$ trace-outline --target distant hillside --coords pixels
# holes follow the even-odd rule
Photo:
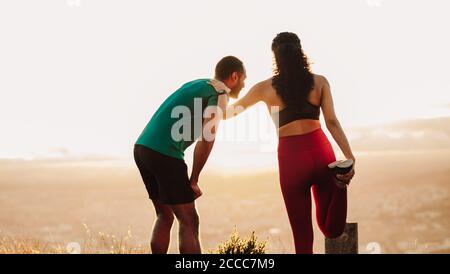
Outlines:
[[[377,127],[372,126],[366,127],[353,128],[348,131],[351,138],[351,144],[353,149],[362,151],[371,150],[386,150],[435,149],[445,149],[450,148],[450,117],[405,121],[384,125]]]

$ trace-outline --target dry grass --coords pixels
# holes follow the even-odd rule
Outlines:
[[[130,230],[127,231],[127,235],[120,237],[100,232],[96,233],[92,233],[90,229],[84,224],[86,239],[82,243],[72,242],[67,244],[44,242],[39,240],[28,238],[16,238],[7,236],[0,238],[0,254],[74,254],[146,254],[150,253],[150,249],[141,245],[135,245],[131,243],[132,235]]]
[[[43,242],[38,240],[25,238],[2,237],[0,240],[0,254],[60,254],[65,253],[65,249],[60,245],[55,245]]]
[[[67,244],[57,243],[51,243],[29,238],[22,238],[4,237],[0,238],[0,254],[82,254],[150,254],[150,249],[141,245],[135,245],[130,242],[133,237],[129,229],[126,236],[120,237],[100,232],[93,234],[87,225],[83,224],[86,235],[86,240],[82,243],[71,243]],[[266,249],[267,241],[258,241],[254,230],[248,238],[241,238],[235,227],[233,232],[228,240],[219,244],[215,250],[207,250],[206,254],[266,254]]]

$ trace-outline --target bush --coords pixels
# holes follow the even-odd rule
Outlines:
[[[254,230],[251,234],[249,238],[245,239],[241,239],[235,227],[232,234],[231,233],[230,239],[220,244],[217,249],[214,253],[221,254],[266,254],[266,248],[267,242],[265,241],[258,242],[257,238]]]

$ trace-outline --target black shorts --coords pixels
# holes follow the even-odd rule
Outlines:
[[[195,200],[195,195],[190,185],[190,181],[188,175],[187,166],[183,160],[165,155],[151,149],[143,145],[135,144],[134,149],[134,158],[141,175],[150,199],[159,201],[164,204],[181,204],[190,203]]]

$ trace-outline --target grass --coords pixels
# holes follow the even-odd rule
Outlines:
[[[64,248],[59,245],[53,245],[48,243],[33,239],[26,238],[22,238],[2,237],[0,240],[0,254],[59,254],[66,253]]]
[[[0,237],[0,254],[80,254],[150,254],[150,248],[146,246],[132,244],[131,241],[133,237],[129,228],[126,235],[121,237],[100,232],[96,233],[91,233],[90,229],[83,223],[87,240],[81,243],[70,243],[66,244],[58,243],[50,243],[30,238],[10,237],[8,236]],[[219,244],[216,249],[206,251],[207,254],[265,254],[267,241],[258,241],[254,231],[248,238],[241,238],[235,227],[229,239]]]

